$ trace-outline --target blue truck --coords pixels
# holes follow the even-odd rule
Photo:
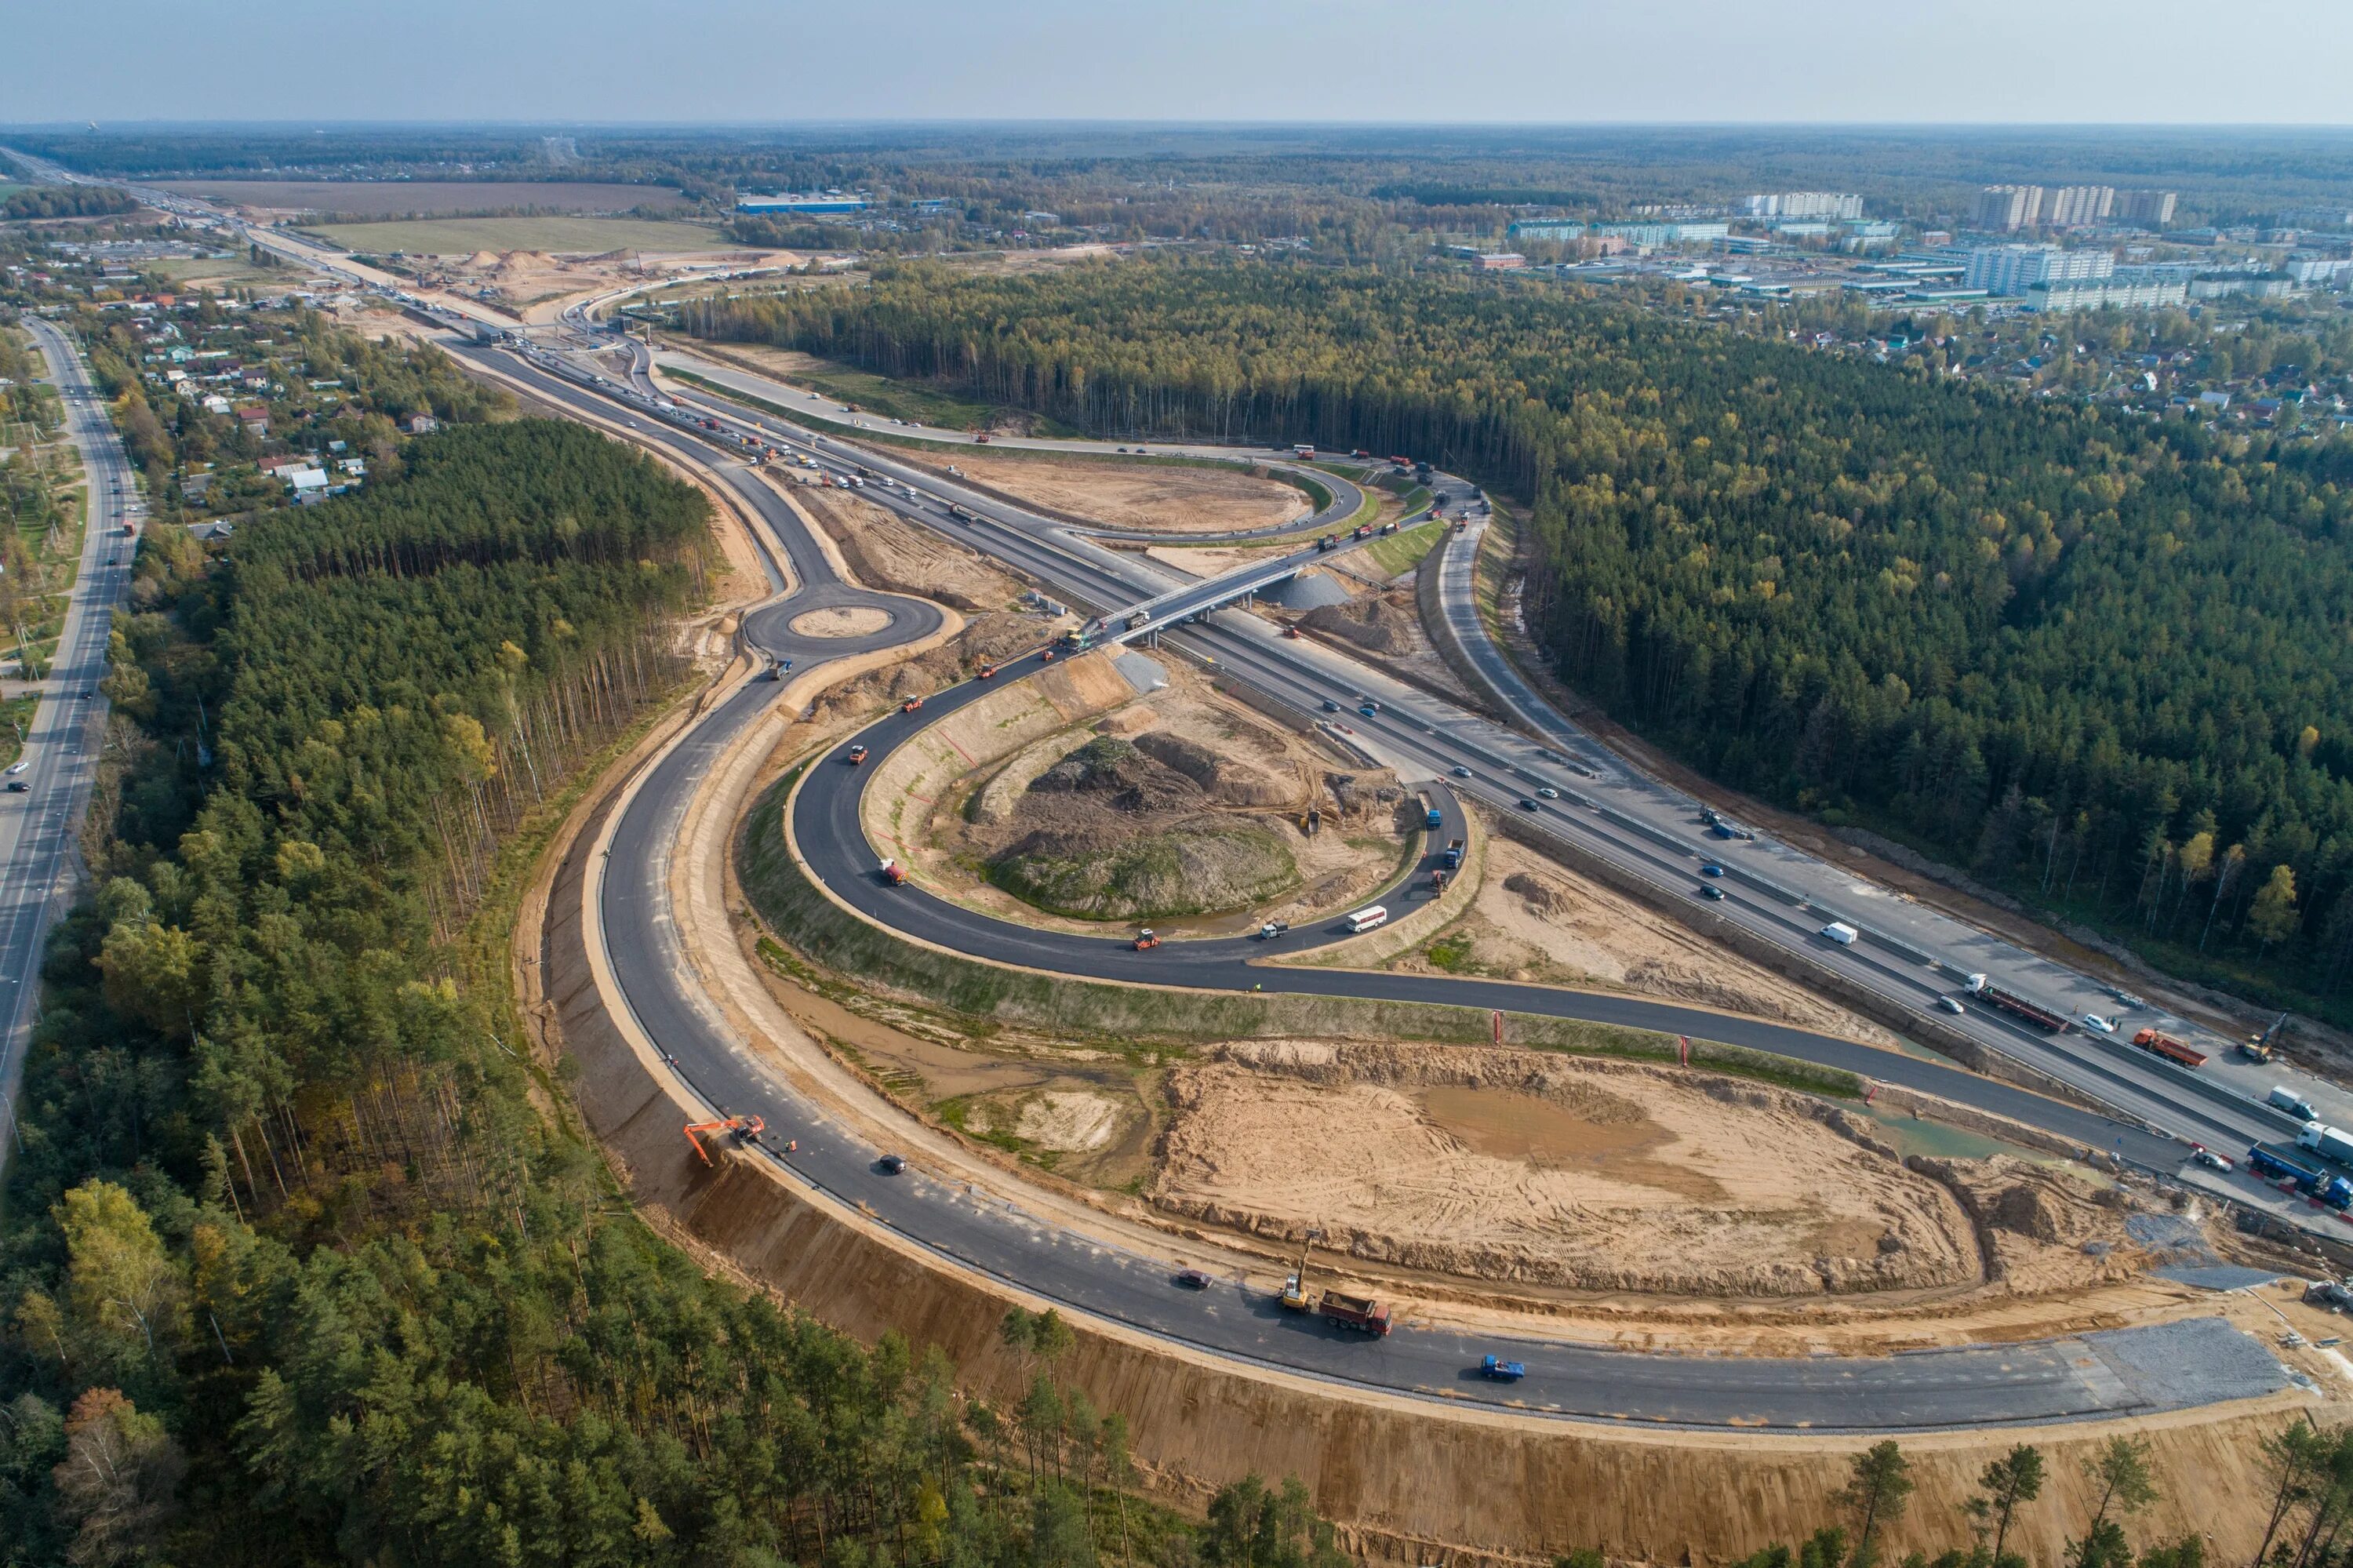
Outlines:
[[[2329,1172],[2307,1151],[2286,1144],[2260,1143],[2251,1147],[2248,1156],[2249,1168],[2260,1177],[2291,1182],[2298,1192],[2338,1212],[2353,1211],[2353,1181]]]
[[[1427,805],[1425,815],[1425,829],[1434,832],[1443,827],[1443,813],[1436,805]]]
[[[1455,839],[1450,842],[1441,857],[1441,862],[1445,868],[1451,871],[1459,869],[1462,863],[1465,848],[1464,840]]]
[[[1492,1381],[1505,1382],[1518,1382],[1525,1376],[1525,1364],[1518,1361],[1508,1361],[1493,1354],[1483,1356],[1482,1366],[1482,1374]]]

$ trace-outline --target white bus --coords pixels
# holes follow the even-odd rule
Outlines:
[[[1350,914],[1345,919],[1350,934],[1360,934],[1384,925],[1389,917],[1385,906],[1375,905]]]

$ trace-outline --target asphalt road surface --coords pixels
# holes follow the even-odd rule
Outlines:
[[[917,1170],[890,1176],[877,1165],[882,1153],[765,1072],[694,986],[667,912],[666,869],[679,822],[715,757],[780,687],[754,682],[715,708],[649,774],[617,822],[596,897],[617,982],[640,1025],[713,1109],[765,1117],[773,1134],[758,1156],[853,1204],[937,1255],[1080,1310],[1219,1354],[1371,1388],[1587,1418],[1694,1426],[1755,1425],[1874,1431],[2003,1425],[2147,1412],[2270,1392],[2285,1380],[2278,1363],[2253,1340],[2217,1319],[2170,1327],[2160,1356],[2140,1330],[2026,1345],[1967,1347],[1883,1358],[1729,1359],[1633,1353],[1537,1340],[1468,1337],[1454,1330],[1408,1322],[1378,1341],[1277,1308],[1265,1294],[1228,1279],[1197,1293],[1174,1285],[1175,1264],[1062,1230],[1049,1219]],[[1249,959],[1330,938],[1327,930],[1295,931],[1286,941],[1180,941],[1138,955],[1116,940],[1047,935],[962,911],[913,887],[887,888],[855,820],[856,789],[872,771],[847,766],[838,747],[814,766],[795,806],[798,841],[829,886],[902,929],[960,950],[1111,979],[1443,1001],[1578,1015],[1723,1039],[1734,1020],[1629,998],[1588,997],[1530,987],[1249,967]],[[1743,1024],[1734,1043],[1828,1061],[2063,1126],[2089,1143],[2124,1135],[2100,1118],[1941,1065],[1764,1024]],[[863,734],[880,750],[989,688],[974,682],[931,698],[917,715],[892,714]],[[820,555],[794,549],[797,523],[769,520],[807,593],[830,578]],[[593,393],[533,371],[533,383],[549,400],[610,413]],[[1525,1382],[1498,1385],[1477,1375],[1479,1359],[1492,1349],[1528,1365]],[[804,605],[797,593],[752,618],[753,637]],[[794,646],[798,669],[849,648]],[[699,438],[657,426],[642,433],[691,449]],[[1037,667],[1036,656],[1005,665],[997,680],[1018,680]],[[734,466],[705,442],[702,457],[728,473]],[[1437,791],[1452,835],[1461,807]],[[2151,1366],[2197,1369],[2196,1375],[2150,1376]]]
[[[2020,1345],[1958,1347],[1884,1358],[1734,1359],[1621,1352],[1545,1340],[1478,1339],[1409,1321],[1388,1340],[1366,1341],[1319,1320],[1283,1313],[1261,1294],[1221,1282],[1200,1293],[1177,1291],[1166,1261],[1122,1252],[917,1171],[884,1175],[877,1155],[761,1070],[691,986],[667,909],[664,869],[687,805],[716,752],[784,688],[753,681],[703,716],[644,779],[617,821],[594,896],[627,1005],[705,1099],[733,1111],[757,1111],[800,1140],[786,1166],[802,1180],[857,1202],[934,1253],[1082,1310],[1221,1354],[1370,1387],[1592,1418],[1662,1425],[1879,1431],[2013,1424],[2142,1413],[2272,1392],[2285,1373],[2253,1340],[2216,1319]],[[917,601],[866,593],[834,580],[822,555],[760,481],[659,422],[629,419],[640,440],[687,451],[749,503],[765,526],[771,579],[787,592],[746,619],[746,640],[799,665],[920,637],[937,613]],[[1177,582],[1008,508],[979,504],[968,538],[1105,611],[1164,592]],[[1501,983],[1256,969],[1289,989],[1546,1010],[1590,1004],[1604,1020],[1724,1038],[1732,1020],[1628,998],[1577,999]],[[1265,690],[1302,702],[1363,672],[1323,652],[1277,646],[1215,614],[1184,633],[1184,647]],[[1154,980],[1235,985],[1249,952],[1233,942],[1177,943],[1148,956],[1081,938],[1053,957],[1068,972],[1092,974],[1157,958]],[[1799,1055],[1841,1048],[1869,1058],[1862,1070],[1892,1082],[1912,1069],[1949,1075],[1941,1091],[2024,1101],[2010,1111],[2050,1125],[2087,1114],[1933,1065],[1760,1024],[1742,1043]],[[1026,944],[1039,936],[899,888],[889,913],[902,930],[940,918],[954,942]],[[865,639],[797,640],[785,624],[806,609],[855,603],[882,609],[893,621]],[[1367,720],[1366,745],[1443,755],[1450,726]],[[804,806],[838,829],[855,790],[824,782],[849,770],[821,766],[803,789]],[[1477,1377],[1477,1358],[1492,1349],[1526,1362],[1525,1382],[1497,1386]],[[553,377],[541,377],[548,401],[613,418],[613,405]],[[818,868],[839,890],[874,893],[867,860]],[[16,922],[0,927],[0,952],[31,958],[38,940]],[[95,678],[106,624],[93,617],[76,652]],[[928,526],[954,531],[918,499],[884,501]],[[1484,796],[1502,785],[1482,756],[1467,789]],[[41,835],[26,832],[7,854],[12,869]],[[859,835],[838,833],[831,853],[855,856]],[[60,810],[49,845],[60,854],[68,813]],[[885,718],[877,738],[904,739]]]
[[[58,652],[20,758],[26,767],[10,780],[27,785],[24,793],[0,792],[0,1136],[16,1142],[15,1114],[37,978],[48,929],[71,894],[74,842],[86,807],[105,729],[107,701],[96,689],[104,675],[111,611],[124,598],[135,541],[121,533],[137,504],[132,470],[79,354],[65,332],[44,320],[24,318],[64,399],[67,431],[80,452],[90,500],[89,524]]]

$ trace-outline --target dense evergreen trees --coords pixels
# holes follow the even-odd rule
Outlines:
[[[2353,963],[2353,443],[2222,439],[2179,418],[2158,421],[1829,355],[1535,290],[1247,264],[1119,264],[980,279],[923,265],[884,270],[869,289],[833,288],[690,306],[691,331],[776,342],[967,389],[1104,432],[1358,447],[1428,457],[1532,500],[1526,618],[1565,677],[1716,777],[1785,802],[1891,831],[2050,908],[2098,924],[2182,968],[2337,1012]]]
[[[152,527],[138,559],[140,609],[117,620],[108,686],[125,722],[93,816],[99,891],[52,944],[0,1246],[0,1563],[684,1563],[1088,1568],[1101,1557],[1189,1563],[1190,1534],[1129,1495],[1125,1427],[1056,1376],[1071,1331],[1050,1312],[1007,1322],[1037,1375],[1020,1405],[1000,1413],[961,1398],[944,1360],[890,1339],[871,1349],[706,1277],[627,1212],[593,1152],[536,1109],[504,983],[512,891],[529,862],[499,840],[565,808],[564,784],[685,674],[670,630],[698,586],[706,503],[647,461],[575,425],[534,422],[454,429],[408,445],[402,477],[331,503],[253,519],[211,560],[178,528]],[[1334,1568],[1331,1537],[1294,1487],[1274,1495],[1251,1482],[1202,1541],[1210,1562]]]

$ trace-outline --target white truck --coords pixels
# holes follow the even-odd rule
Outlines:
[[[2299,1133],[2296,1140],[2299,1147],[2311,1150],[2341,1166],[2353,1166],[2353,1137],[2337,1128],[2316,1121],[2307,1124]]]
[[[1821,927],[1820,935],[1842,946],[1852,947],[1859,940],[1860,933],[1855,927],[1841,921],[1835,921]]]
[[[2274,1107],[2295,1117],[2306,1123],[2317,1122],[2317,1112],[2302,1096],[2284,1086],[2275,1086],[2269,1090],[2266,1102]]]

